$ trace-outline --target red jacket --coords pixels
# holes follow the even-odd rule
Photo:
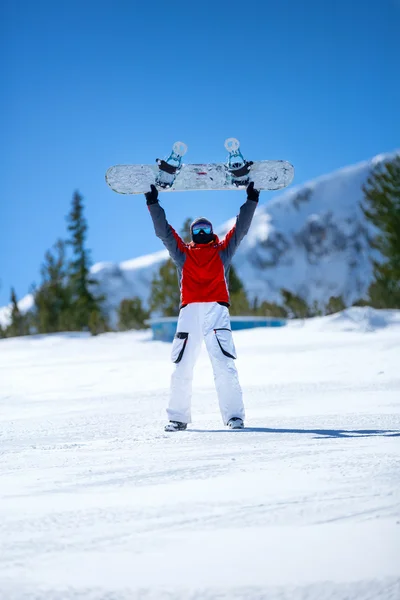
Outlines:
[[[241,241],[248,231],[256,208],[257,202],[248,199],[242,206],[234,227],[230,230],[221,242],[216,235],[213,242],[206,244],[185,243],[171,226],[167,222],[163,208],[157,203],[148,206],[153,220],[156,234],[163,242],[177,267],[181,294],[181,305],[185,305],[195,302],[219,302],[229,304],[228,282],[230,265],[234,254]]]

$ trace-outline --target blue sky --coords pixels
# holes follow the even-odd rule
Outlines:
[[[224,139],[233,136],[239,138],[248,159],[287,159],[295,165],[297,184],[340,167],[400,147],[400,81],[398,67],[400,52],[400,0],[322,2],[315,0],[258,1],[144,2],[129,0],[6,2],[0,4],[1,80],[4,84],[0,100],[1,164],[0,306],[8,302],[12,284],[20,298],[27,293],[32,282],[40,283],[40,268],[45,252],[59,237],[66,238],[66,218],[75,189],[84,196],[89,227],[88,243],[93,261],[121,261],[155,251],[163,247],[154,235],[143,196],[117,196],[103,182],[107,167],[120,163],[150,163],[167,153],[175,140],[188,143],[187,163],[225,160]],[[244,195],[238,192],[165,194],[163,203],[170,221],[178,230],[186,217],[205,215],[217,225],[236,214]],[[264,193],[261,198],[265,203],[272,196]]]

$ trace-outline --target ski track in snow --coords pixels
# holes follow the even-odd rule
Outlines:
[[[235,332],[239,369],[247,413],[247,430],[230,432],[221,425],[209,362],[204,350],[194,373],[193,422],[187,431],[168,435],[163,429],[171,368],[168,344],[151,342],[149,332],[100,335],[97,339],[71,333],[0,341],[0,599],[173,600],[249,599],[254,600],[398,600],[400,596],[400,371],[400,312],[364,312],[364,322],[353,310],[342,315],[295,323],[283,329]]]

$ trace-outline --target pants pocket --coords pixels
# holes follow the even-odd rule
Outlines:
[[[179,363],[182,359],[187,343],[189,334],[186,332],[177,332],[175,335],[172,346],[171,355],[171,360],[175,363]]]
[[[232,359],[236,359],[236,350],[234,344],[231,330],[227,328],[218,328],[214,330],[215,336],[220,349],[224,355]]]

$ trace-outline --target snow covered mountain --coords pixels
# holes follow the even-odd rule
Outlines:
[[[371,232],[358,205],[362,198],[362,187],[375,166],[397,153],[379,155],[370,160],[334,172],[302,185],[293,187],[258,208],[249,233],[242,244],[235,258],[235,265],[251,299],[257,296],[259,300],[280,301],[280,289],[285,288],[303,297],[309,302],[325,303],[331,296],[342,295],[347,305],[364,296],[372,279],[371,252],[368,242]],[[106,310],[112,315],[122,299],[138,295],[147,305],[152,278],[168,255],[165,250],[156,253],[118,263],[97,263],[92,268],[92,272],[99,281],[100,292],[106,296]],[[6,307],[0,310],[0,323],[6,324],[10,310]],[[28,311],[32,303],[32,298],[28,296],[21,300],[21,308]],[[232,219],[219,228],[218,233],[222,235],[233,225]]]
[[[301,186],[294,187],[259,208],[251,229],[238,254],[236,264],[239,274],[244,281],[251,297],[279,301],[281,288],[285,288],[311,302],[324,303],[332,296],[342,295],[345,302],[349,304],[365,295],[372,278],[371,253],[369,242],[372,235],[371,225],[366,221],[359,205],[363,197],[362,187],[377,164],[388,159],[390,155],[379,155],[373,159],[338,171]]]

